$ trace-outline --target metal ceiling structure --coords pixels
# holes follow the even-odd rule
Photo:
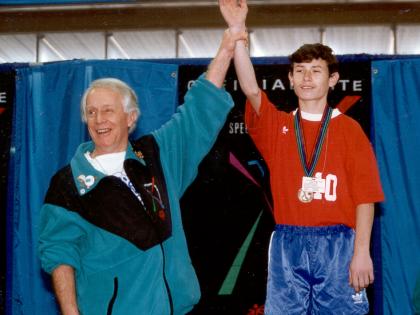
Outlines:
[[[136,59],[151,58],[210,57],[215,53],[220,37],[225,26],[216,1],[194,0],[179,1],[175,0],[147,1],[62,5],[55,4],[45,5],[12,6],[8,5],[0,6],[0,62],[38,62],[79,58],[90,59],[131,58]],[[251,55],[256,56],[286,55],[304,42],[322,41],[332,46],[339,53],[420,53],[420,19],[420,1],[320,0],[316,1],[300,0],[249,0],[248,26],[251,31]]]

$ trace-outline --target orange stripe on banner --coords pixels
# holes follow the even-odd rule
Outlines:
[[[0,116],[6,109],[7,108],[0,107]]]
[[[341,111],[340,112],[344,113],[347,111],[361,99],[361,96],[355,95],[347,95],[349,96],[345,96],[336,107],[337,108]]]

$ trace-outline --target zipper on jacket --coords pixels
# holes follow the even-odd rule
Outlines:
[[[154,229],[156,234],[159,238],[160,240],[159,245],[161,249],[162,257],[162,274],[164,282],[168,297],[170,309],[170,315],[173,315],[174,313],[173,301],[172,296],[169,285],[167,279],[165,269],[166,263],[166,259],[165,252],[163,246],[163,241],[160,235],[160,233],[159,229],[157,225],[150,214],[146,209],[143,203],[142,204],[144,209],[150,222]],[[154,205],[154,201],[152,197],[153,206]],[[108,314],[106,315],[110,315],[112,314]]]
[[[116,277],[114,277],[114,289],[113,294],[109,302],[107,311],[107,315],[112,315],[113,308],[115,301],[117,297],[118,291],[118,278]]]
[[[155,232],[160,239],[159,245],[161,249],[162,257],[162,274],[166,290],[168,297],[170,309],[170,315],[173,315],[174,313],[173,301],[172,296],[169,285],[167,279],[165,270],[166,264],[166,257],[165,252],[163,246],[163,241],[160,236],[160,232],[156,224],[148,211],[145,211],[149,220],[153,227],[155,231]],[[153,203],[154,205],[154,202],[152,198]],[[143,207],[146,210],[144,207],[144,204]]]
[[[173,306],[173,302],[171,293],[168,282],[167,280],[165,271],[166,259],[164,250],[163,245],[164,244],[160,243],[160,247],[162,252],[163,262],[163,278],[165,286],[168,296],[170,307],[170,315],[173,315],[174,313]]]

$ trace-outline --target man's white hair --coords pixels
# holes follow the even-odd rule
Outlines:
[[[81,113],[82,121],[86,123],[87,122],[86,111],[86,101],[89,94],[94,88],[104,88],[109,89],[118,93],[123,97],[123,108],[125,113],[136,112],[136,119],[132,125],[129,129],[129,133],[133,132],[136,127],[137,120],[139,119],[141,113],[140,110],[137,96],[133,89],[124,82],[118,79],[114,78],[102,78],[91,82],[90,86],[85,91],[81,100]]]

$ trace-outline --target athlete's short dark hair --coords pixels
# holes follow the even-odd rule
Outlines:
[[[293,67],[295,63],[310,62],[315,59],[321,59],[326,61],[330,75],[335,72],[338,72],[338,63],[337,59],[333,53],[333,50],[328,46],[318,43],[313,44],[305,44],[289,56],[290,66],[289,71],[293,74]]]

